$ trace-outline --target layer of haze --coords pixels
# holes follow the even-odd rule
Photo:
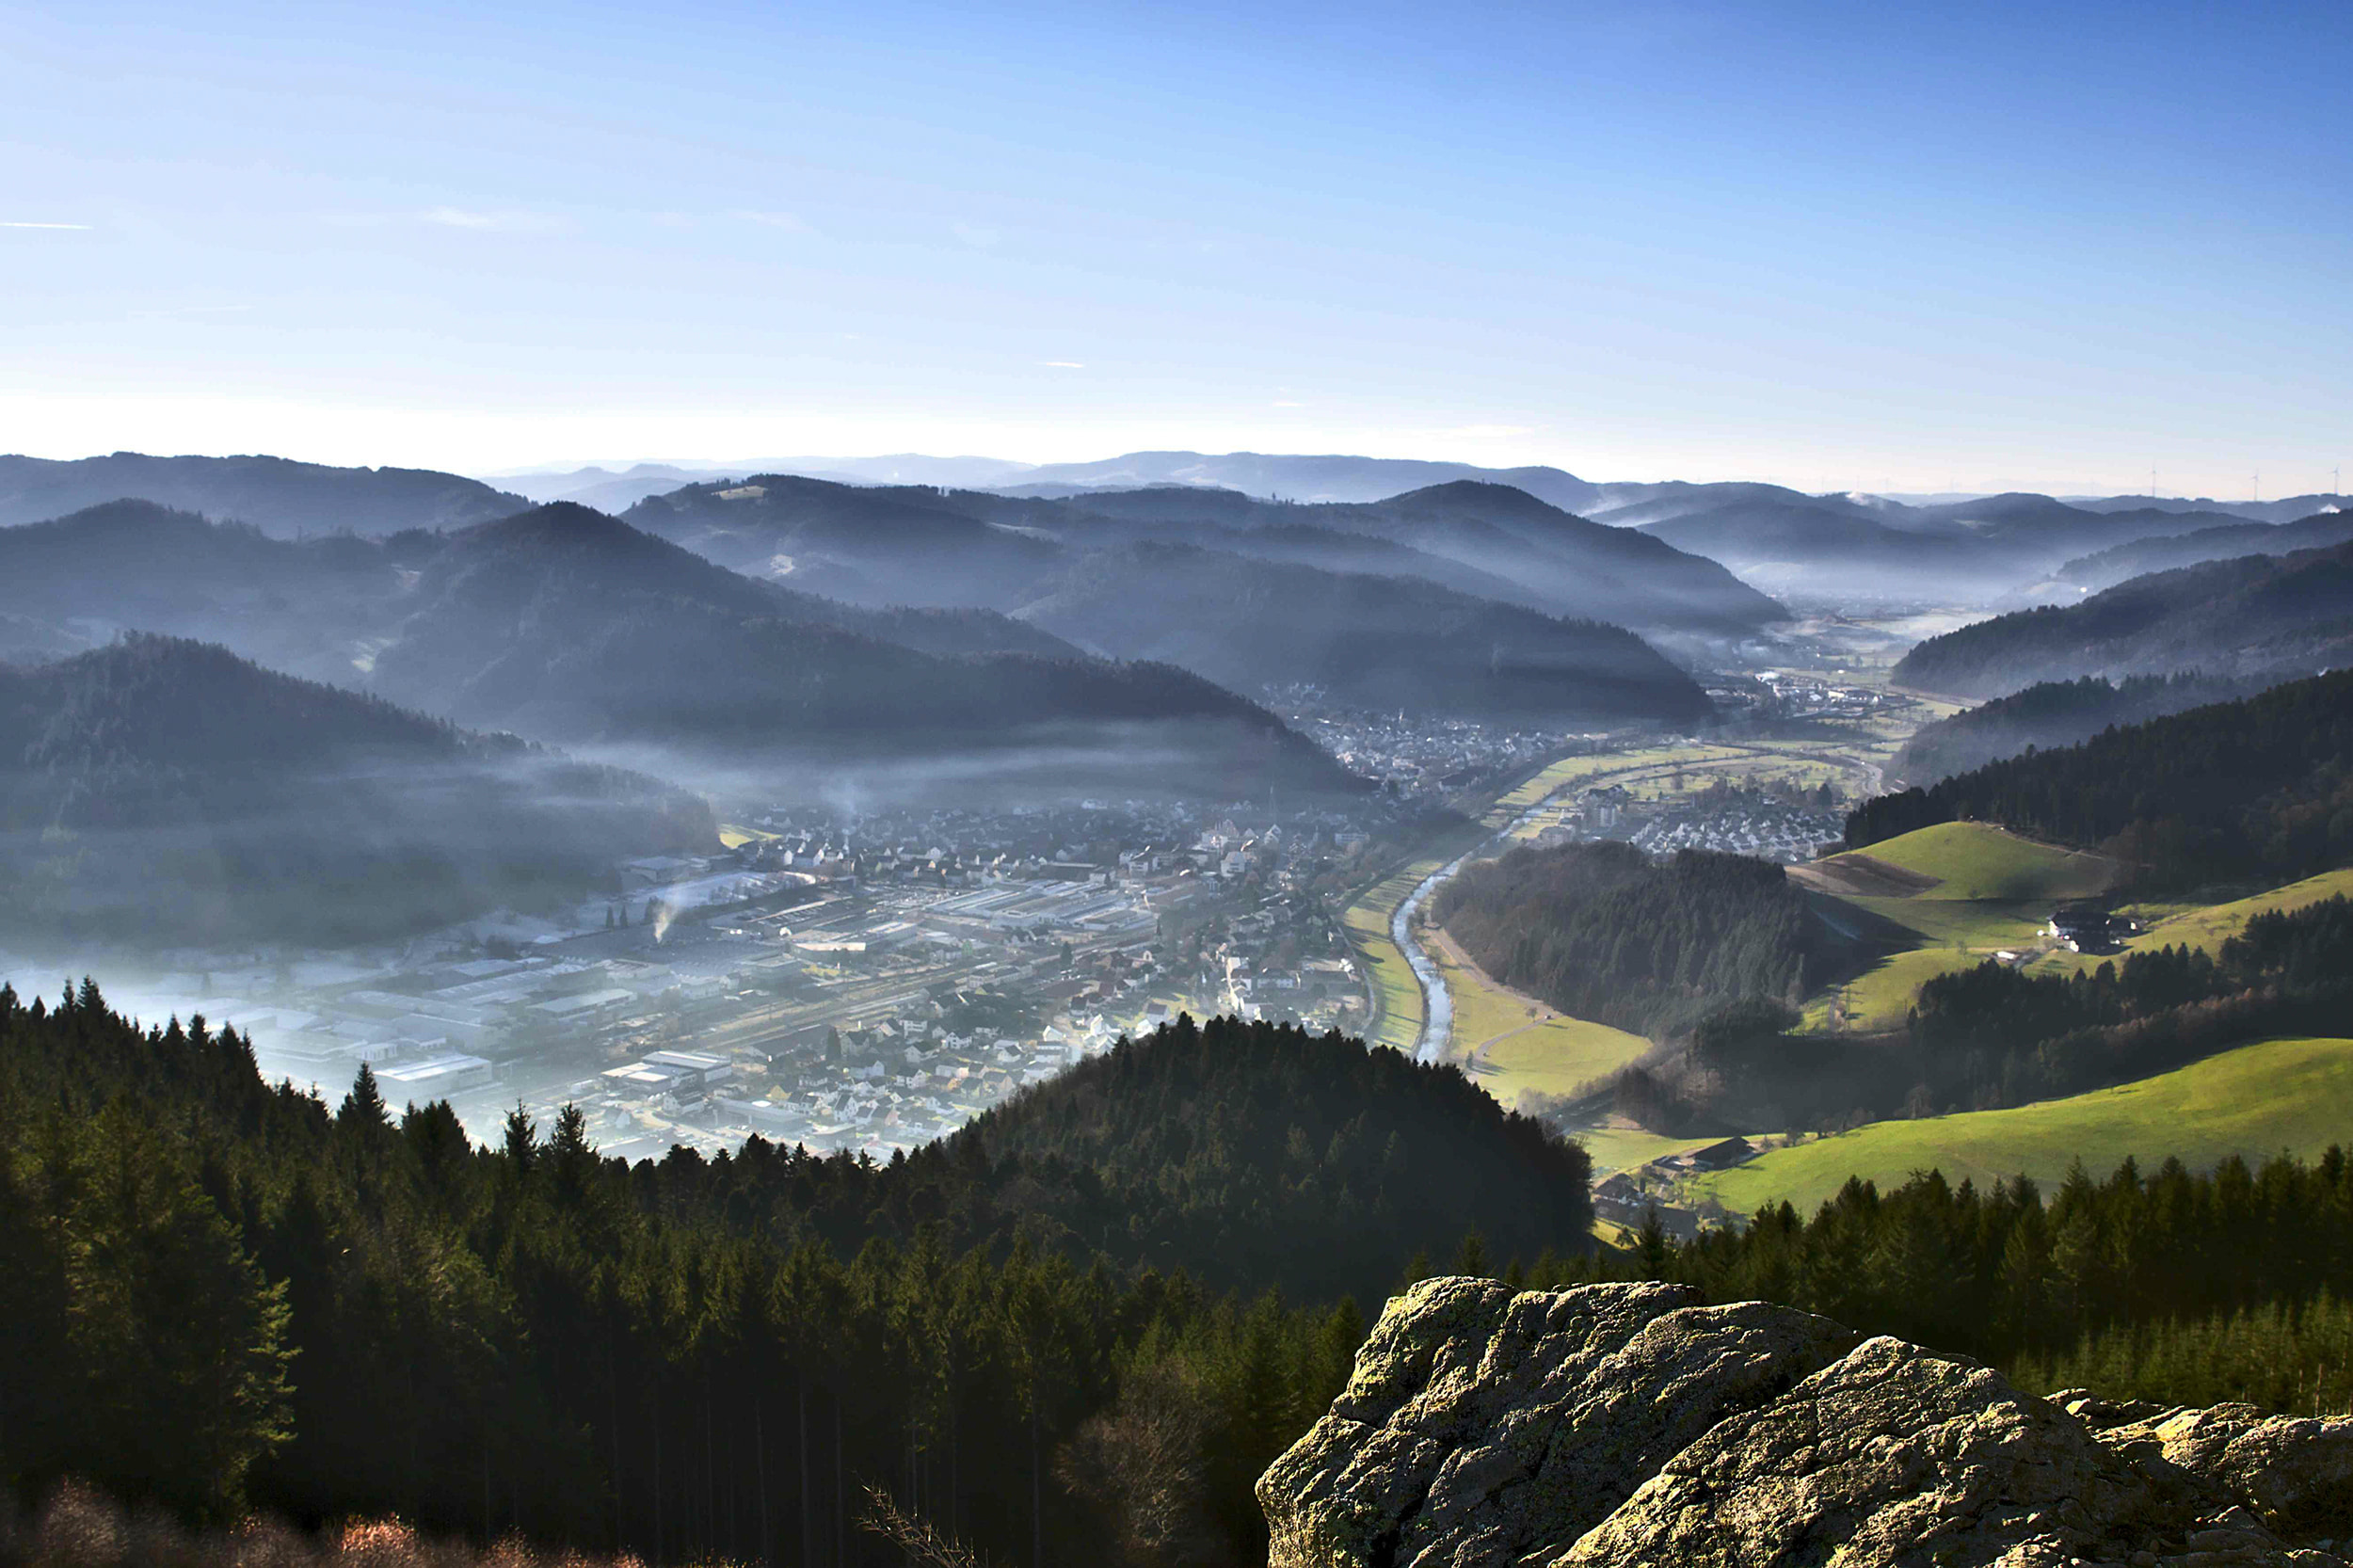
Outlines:
[[[1592,6],[770,4],[360,6],[85,4],[0,6],[0,447],[61,457],[126,447],[487,470],[572,458],[923,450],[1075,460],[1148,445],[1553,462],[1595,477],[1771,478],[1811,488],[2142,488],[2235,496],[2328,489],[2348,429],[2353,150],[2340,110],[2353,14],[2345,5]]]

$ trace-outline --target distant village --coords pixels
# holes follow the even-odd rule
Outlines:
[[[196,1012],[251,1034],[263,1070],[338,1099],[364,1063],[392,1106],[447,1098],[483,1140],[517,1107],[543,1123],[567,1102],[582,1107],[600,1148],[624,1158],[658,1157],[676,1144],[715,1152],[753,1137],[885,1158],[948,1133],[1022,1090],[1190,1010],[1361,1032],[1370,1005],[1366,978],[1337,921],[1345,890],[1433,808],[1579,745],[1605,749],[1618,739],[1328,710],[1305,688],[1289,695],[1295,718],[1382,791],[1346,808],[1289,808],[1274,799],[1207,807],[1091,800],[1053,808],[866,812],[783,804],[744,811],[721,854],[645,857],[618,864],[607,893],[566,911],[489,918],[389,951],[168,954],[165,972],[120,1000],[145,1015]],[[1596,789],[1549,806],[1548,834],[1625,838],[1656,851],[1692,845],[1798,859],[1837,830],[1836,814],[1794,798],[1736,790],[1655,802]]]
[[[1015,1093],[1189,1010],[1361,1030],[1368,1000],[1364,980],[1317,888],[1344,874],[1399,809],[1385,798],[1353,812],[1085,802],[1053,809],[861,816],[778,806],[740,824],[726,854],[634,859],[618,867],[616,890],[557,918],[500,917],[384,953],[184,955],[188,968],[159,980],[153,1011],[200,1012],[252,1034],[263,1070],[338,1098],[364,1062],[393,1106],[448,1098],[479,1139],[518,1105],[542,1122],[565,1102],[580,1105],[602,1151],[628,1158],[657,1157],[677,1143],[716,1151],[750,1137],[887,1157],[951,1131]]]

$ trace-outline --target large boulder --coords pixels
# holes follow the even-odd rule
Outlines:
[[[1992,1369],[1889,1338],[1863,1339],[1824,1318],[1758,1303],[1709,1307],[1682,1287],[1636,1284],[1517,1294],[1490,1280],[1426,1280],[1389,1304],[1333,1409],[1259,1480],[1277,1568],[1903,1568],[2062,1565],[2344,1568],[2332,1548],[2353,1524],[2353,1421],[2264,1420],[2247,1406],[2182,1413],[2073,1396],[2056,1403],[2021,1393]]]

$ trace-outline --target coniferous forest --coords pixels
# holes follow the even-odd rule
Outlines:
[[[1725,1004],[1757,997],[1794,1001],[1821,977],[1818,927],[1777,864],[1737,856],[1687,849],[1657,864],[1630,844],[1600,841],[1512,850],[1497,860],[1468,865],[1443,887],[1435,901],[1434,916],[1488,973],[1570,1014],[1659,1036],[1681,1032]]]
[[[88,982],[53,1009],[0,996],[0,1462],[20,1508],[72,1476],[200,1524],[259,1508],[305,1526],[394,1512],[432,1531],[633,1553],[655,1563],[728,1559],[800,1565],[904,1560],[858,1528],[866,1491],[1004,1561],[1209,1565],[1263,1561],[1264,1535],[1250,1482],[1337,1394],[1377,1300],[1282,1291],[1273,1254],[1222,1259],[1215,1213],[1270,1225],[1343,1226],[1362,1208],[1406,1245],[1446,1222],[1437,1206],[1393,1207],[1377,1180],[1353,1196],[1310,1196],[1309,1165],[1354,1181],[1377,1166],[1346,1158],[1379,1128],[1444,1137],[1382,1105],[1386,1076],[1450,1118],[1482,1114],[1520,1176],[1416,1144],[1415,1181],[1460,1195],[1450,1252],[1417,1246],[1370,1295],[1429,1272],[1481,1272],[1538,1288],[1629,1277],[1685,1279],[1715,1300],[1772,1299],[2007,1366],[2033,1386],[2089,1380],[2110,1394],[2339,1408],[2353,1282],[2353,1175],[2345,1160],[2072,1176],[2047,1197],[2024,1178],[1982,1191],[1927,1174],[1886,1194],[1855,1181],[1809,1220],[1784,1205],[1681,1246],[1649,1224],[1628,1251],[1596,1255],[1512,1211],[1549,1192],[1560,1223],[1582,1214],[1584,1160],[1393,1053],[1260,1025],[1185,1023],[1112,1052],[1070,1093],[1033,1093],[952,1142],[886,1167],[749,1144],[737,1158],[621,1164],[597,1158],[573,1112],[542,1129],[517,1113],[497,1148],[473,1148],[445,1105],[392,1110],[364,1073],[338,1108],[257,1077],[246,1041],[196,1024],[142,1029],[118,1016]],[[1195,1228],[1171,1234],[1198,1269],[1141,1266],[1073,1231],[1047,1242],[1021,1189],[1133,1194],[1150,1170]],[[1311,1132],[1272,1138],[1273,1109],[1310,1085],[1327,1104],[1362,1106],[1334,1154],[1284,1175]],[[1202,1280],[1223,1269],[1253,1288],[1223,1293]],[[1241,1209],[1221,1164],[1264,1203]]]
[[[2345,762],[2353,753],[2353,672],[2340,671],[2280,686],[2254,696],[2106,730],[2081,744],[2013,758],[1864,804],[1849,816],[1845,842],[1855,849],[1942,822],[1973,819],[1998,823],[2017,833],[2105,854],[2123,863],[2133,888],[2155,891],[2225,882],[2276,885],[2353,861],[2353,782]]]
[[[855,1528],[861,1487],[880,1485],[910,1511],[1008,1560],[1250,1562],[1264,1551],[1254,1478],[1336,1396],[1378,1299],[1442,1241],[1441,1262],[1482,1222],[1525,1255],[1585,1245],[1585,1159],[1447,1073],[1348,1041],[1257,1025],[1181,1022],[890,1166],[748,1144],[738,1157],[624,1164],[597,1158],[574,1112],[541,1128],[517,1113],[496,1149],[474,1149],[445,1105],[392,1109],[364,1074],[339,1108],[258,1078],[246,1041],[193,1024],[143,1030],[114,1015],[88,982],[53,1011],[0,994],[0,1464],[27,1505],[67,1475],[215,1522],[256,1506],[305,1524],[394,1512],[431,1529],[632,1550],[650,1560],[880,1561]]]

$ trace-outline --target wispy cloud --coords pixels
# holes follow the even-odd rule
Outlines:
[[[738,220],[790,232],[804,233],[811,232],[808,223],[796,215],[789,212],[770,210],[739,209],[729,212],[728,216]]]
[[[78,223],[15,220],[0,220],[0,228],[20,230],[72,231],[89,231],[92,225]]]
[[[1479,440],[1507,440],[1535,434],[1535,427],[1516,424],[1470,424],[1435,430],[1427,433],[1438,439],[1454,439]]]
[[[255,308],[248,303],[199,305],[144,310],[132,312],[132,320],[157,320],[197,318],[247,313]]]
[[[1086,368],[1083,362],[1055,360],[1039,362],[1042,367],[1077,370]]]
[[[553,227],[553,220],[545,215],[511,210],[479,210],[440,205],[420,215],[422,221],[437,226],[476,231],[519,232],[542,232]]]
[[[1300,402],[1289,400],[1275,400],[1270,406],[1278,408],[1296,408],[1303,406]]]

